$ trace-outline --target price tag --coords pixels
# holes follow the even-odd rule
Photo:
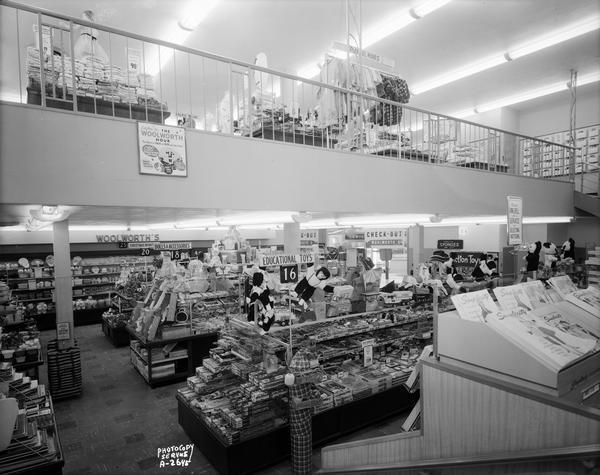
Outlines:
[[[294,283],[298,281],[298,265],[290,265],[288,266],[280,266],[280,281],[283,285],[283,283]]]
[[[365,367],[369,366],[373,364],[373,347],[372,345],[370,346],[365,346],[363,349],[363,355],[364,365]]]
[[[148,248],[143,248],[141,249],[140,250],[140,255],[143,256],[149,256],[151,250]]]
[[[127,249],[128,247],[128,242],[126,242],[120,241],[118,244],[118,248],[121,249]]]
[[[181,250],[172,250],[170,251],[171,255],[171,259],[173,260],[180,259],[181,257]]]

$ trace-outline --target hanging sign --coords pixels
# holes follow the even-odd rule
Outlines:
[[[366,247],[387,247],[406,248],[407,242],[407,229],[371,229],[365,230],[364,234]]]
[[[459,250],[463,249],[463,245],[464,241],[459,239],[445,239],[441,240],[437,240],[437,249],[440,250]]]
[[[508,244],[509,246],[522,244],[523,239],[522,234],[522,225],[523,205],[521,197],[507,196],[507,232]]]
[[[139,166],[140,174],[147,174],[165,176],[187,177],[187,163],[185,139],[185,128],[142,122],[138,122],[138,144]]]
[[[283,266],[280,266],[280,281],[282,284],[287,283],[296,283],[298,280],[298,265],[287,265]]]
[[[314,263],[314,254],[263,254],[259,256],[259,267],[277,266],[286,265],[294,265]]]
[[[313,244],[318,244],[318,231],[314,230],[305,230],[300,232],[300,237],[301,245],[304,246],[309,246]]]

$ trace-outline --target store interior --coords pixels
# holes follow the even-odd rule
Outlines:
[[[596,0],[527,0],[518,2],[447,0],[224,0],[188,1],[0,1],[0,474],[166,473],[247,474],[373,473],[586,474],[600,471],[600,201],[600,87],[600,6]]]

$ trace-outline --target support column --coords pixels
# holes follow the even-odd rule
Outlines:
[[[54,257],[55,297],[57,330],[60,323],[69,323],[69,339],[59,340],[59,348],[74,347],[74,328],[72,279],[70,247],[68,224],[68,220],[53,223],[53,253]]]
[[[296,254],[300,252],[300,223],[284,223],[284,252],[287,254]]]
[[[408,228],[408,246],[407,269],[409,275],[416,273],[418,264],[424,261],[423,251],[424,249],[424,226],[417,224]]]

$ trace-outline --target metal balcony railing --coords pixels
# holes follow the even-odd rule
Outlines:
[[[212,132],[288,142],[319,148],[483,170],[500,173],[573,182],[575,173],[574,149],[568,146],[524,136],[416,108],[377,96],[377,87],[365,87],[364,69],[353,67],[356,81],[344,87],[332,84],[336,78],[323,76],[319,82],[91,23],[86,21],[7,1],[0,0],[0,57],[2,61],[0,91],[2,100],[120,118],[170,124]]]

